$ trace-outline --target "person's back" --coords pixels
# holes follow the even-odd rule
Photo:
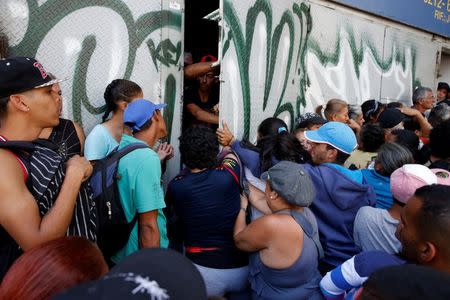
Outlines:
[[[325,257],[324,262],[333,266],[338,264],[354,255],[361,250],[354,244],[353,237],[353,225],[355,217],[359,209],[364,206],[372,206],[375,202],[375,195],[372,188],[364,182],[358,183],[336,169],[328,165],[314,166],[306,164],[305,168],[310,175],[315,185],[317,193],[316,199],[311,205],[311,209],[316,216],[319,228],[320,239],[324,249]]]
[[[107,86],[104,93],[104,97],[106,105],[106,110],[102,118],[103,123],[96,125],[89,134],[86,139],[84,153],[86,158],[91,161],[102,159],[112,152],[118,146],[124,129],[123,124],[123,113],[127,106],[127,104],[139,98],[143,98],[143,93],[141,87],[137,84],[135,82],[123,79],[115,79]],[[108,120],[108,116],[112,113],[112,117]]]
[[[135,150],[121,158],[118,167],[118,173],[121,177],[118,183],[120,197],[123,209],[128,222],[132,222],[136,214],[148,211],[157,210],[157,220],[160,237],[159,246],[163,248],[168,248],[168,242],[166,228],[166,220],[162,210],[165,206],[163,193],[160,185],[161,171],[161,165],[158,155],[151,148],[144,148]],[[118,263],[125,257],[135,252],[139,249],[139,239],[138,226],[136,223],[130,234],[127,244],[117,254],[112,257],[113,262]],[[119,150],[127,146],[141,141],[132,137],[124,134],[119,145]]]
[[[231,153],[225,155],[217,165],[217,156],[219,149],[217,138],[210,128],[202,126],[194,126],[187,129],[180,138],[180,151],[182,159],[189,169],[173,179],[169,184],[166,198],[168,202],[172,204],[176,222],[177,233],[184,245],[186,255],[196,266],[204,278],[209,296],[222,296],[226,293],[242,291],[246,286],[247,269],[248,259],[247,255],[236,248],[233,239],[233,228],[236,217],[240,210],[240,167],[235,156]]]
[[[322,299],[318,286],[321,276],[318,269],[318,260],[324,254],[319,239],[317,224],[314,216],[308,208],[315,196],[314,184],[302,165],[287,161],[281,161],[262,174],[261,179],[265,181],[266,185],[264,196],[267,207],[263,210],[267,214],[247,225],[245,219],[245,215],[240,211],[234,229],[234,237],[236,246],[240,249],[251,253],[249,266],[250,272],[250,282],[254,299]],[[241,196],[241,208],[248,208],[248,201],[245,196]]]
[[[361,208],[356,215],[354,225],[354,236],[355,244],[359,246],[363,251],[378,250],[382,250],[392,254],[398,253],[401,247],[400,241],[395,236],[395,231],[399,221],[393,218],[386,209],[376,208],[367,206]]]
[[[280,294],[285,299],[323,299],[317,287],[318,283],[322,278],[318,270],[318,253],[316,245],[311,237],[303,233],[302,218],[299,214],[304,213],[294,211],[288,212],[276,212],[275,214],[289,214],[299,226],[298,234],[303,236],[303,241],[300,255],[296,261],[289,267],[282,269],[267,267],[261,259],[260,252],[255,252],[250,255],[249,270],[250,268],[250,283],[252,287],[254,299],[280,299]],[[314,216],[310,211],[308,216],[314,218]]]
[[[186,254],[194,263],[213,268],[221,268],[240,267],[246,264],[247,260],[246,256],[236,249],[233,241],[232,234],[235,219],[239,209],[239,184],[232,175],[239,175],[239,167],[234,160],[226,159],[216,168],[199,172],[176,177],[170,184],[169,189],[170,197],[173,201],[175,212],[181,223],[180,227],[184,242],[187,247]],[[205,248],[214,247],[219,251],[194,251],[195,247]]]
[[[146,143],[148,148],[137,149],[127,154],[119,160],[118,173],[120,177],[117,184],[123,209],[128,223],[137,218],[129,237],[127,244],[110,259],[116,264],[126,257],[142,248],[153,247],[167,248],[168,244],[166,224],[166,219],[162,210],[165,206],[164,197],[161,185],[161,165],[158,155],[152,149],[157,139],[164,137],[167,133],[164,121],[159,111],[166,105],[162,104],[156,104],[144,99],[137,99],[128,105],[123,118],[125,125],[133,132],[134,136],[124,134],[119,145],[119,150],[135,143]]]

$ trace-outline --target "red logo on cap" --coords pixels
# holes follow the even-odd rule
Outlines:
[[[44,79],[48,76],[42,65],[38,62],[37,61],[32,65],[37,68],[38,68],[40,72],[43,79]]]

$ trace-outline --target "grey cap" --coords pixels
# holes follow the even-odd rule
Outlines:
[[[301,207],[308,207],[313,201],[316,194],[314,185],[309,175],[301,165],[290,161],[281,161],[262,174],[260,179],[269,180],[271,188],[277,192],[288,203]]]

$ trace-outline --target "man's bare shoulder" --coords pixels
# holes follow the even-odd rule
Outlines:
[[[13,153],[8,150],[0,149],[0,166],[1,164],[0,173],[0,193],[2,192],[2,188],[6,185],[14,185],[16,184],[19,185],[21,181],[23,184],[23,172],[21,168],[18,160]]]

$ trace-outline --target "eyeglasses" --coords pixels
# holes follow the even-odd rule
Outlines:
[[[210,79],[210,80],[212,79],[217,78],[219,77],[213,74],[208,74],[209,73],[199,76],[199,79],[205,80],[203,79],[207,78],[205,79]]]

